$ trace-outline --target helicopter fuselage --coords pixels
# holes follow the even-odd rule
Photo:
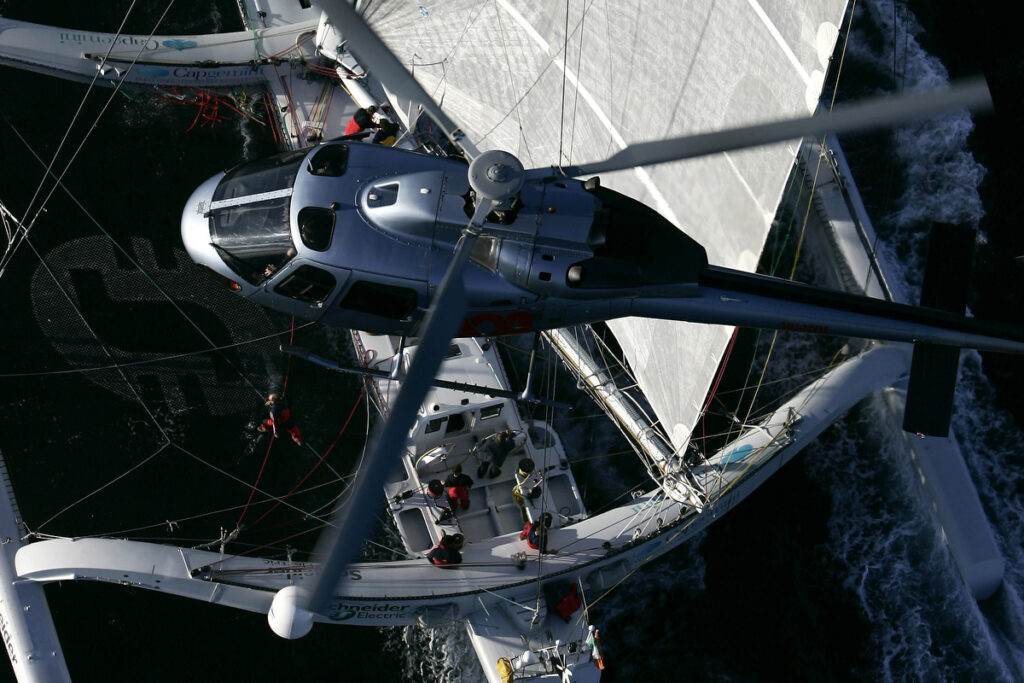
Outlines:
[[[463,161],[345,140],[250,162],[209,179],[193,193],[182,215],[182,237],[190,256],[238,293],[262,305],[303,318],[371,332],[415,336],[473,210],[474,200]],[[459,336],[493,336],[603,320],[630,314],[630,301],[638,297],[693,296],[698,275],[707,264],[706,251],[647,206],[609,189],[565,177],[528,181],[508,207],[490,212],[462,276],[469,299]]]

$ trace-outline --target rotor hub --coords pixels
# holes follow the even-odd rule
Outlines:
[[[469,168],[469,183],[480,199],[504,202],[516,195],[524,184],[525,175],[522,163],[513,154],[500,150],[491,150],[481,154],[472,161]]]

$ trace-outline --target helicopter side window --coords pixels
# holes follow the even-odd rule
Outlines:
[[[335,212],[328,208],[312,206],[301,209],[298,214],[298,220],[300,237],[304,245],[313,250],[322,252],[328,249],[332,240],[335,223]]]
[[[340,302],[341,307],[369,314],[395,319],[401,319],[408,315],[415,309],[418,298],[416,293],[413,289],[362,280],[354,283]]]
[[[324,146],[312,156],[307,167],[310,174],[319,176],[340,177],[346,171],[349,150],[347,145],[339,144]]]
[[[302,301],[313,303],[320,303],[327,298],[336,285],[336,279],[331,273],[310,265],[301,265],[293,271],[290,275],[274,288],[274,292]]]

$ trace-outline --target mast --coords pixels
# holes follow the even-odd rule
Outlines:
[[[583,384],[585,389],[613,421],[650,460],[645,462],[652,478],[672,500],[691,506],[699,511],[703,509],[704,493],[699,485],[688,478],[687,469],[680,454],[670,447],[653,423],[651,419],[629,395],[618,387],[615,382],[597,363],[586,348],[582,345],[565,329],[556,329],[545,333],[546,337],[570,369]]]

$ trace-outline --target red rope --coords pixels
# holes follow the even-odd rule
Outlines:
[[[701,428],[702,434],[701,438],[702,442],[706,443],[706,413],[712,402],[722,379],[726,368],[727,363],[738,335],[739,328],[735,327],[728,346],[722,360],[715,380],[710,391],[706,402],[701,412]]]
[[[362,400],[366,392],[365,384],[343,425],[333,441],[313,467],[301,478],[299,482],[269,509],[253,522],[250,526],[250,529],[257,524],[272,512],[283,502],[289,498],[316,470],[322,463],[333,449],[342,435],[346,430],[350,422]]]
[[[264,92],[263,97],[263,101],[275,143],[279,148],[281,145],[281,137],[275,112],[271,110],[268,93]]]
[[[271,433],[270,441],[265,455],[258,473],[256,480],[252,486],[248,499],[238,520],[236,523],[236,527],[240,526],[243,519],[253,498],[255,492],[263,473],[266,464],[276,437],[276,433]]]
[[[257,486],[261,478],[270,453],[276,437],[276,431],[272,432],[268,448],[258,473],[256,480],[251,489],[249,497],[235,526],[241,525],[240,524],[246,513],[254,495]],[[291,356],[289,353],[286,368],[286,373],[281,394],[282,398],[284,397],[290,371],[290,364]],[[295,319],[292,315],[291,326],[291,330],[289,344],[293,343],[294,339],[295,326],[294,325]],[[254,524],[263,518],[264,514]]]

